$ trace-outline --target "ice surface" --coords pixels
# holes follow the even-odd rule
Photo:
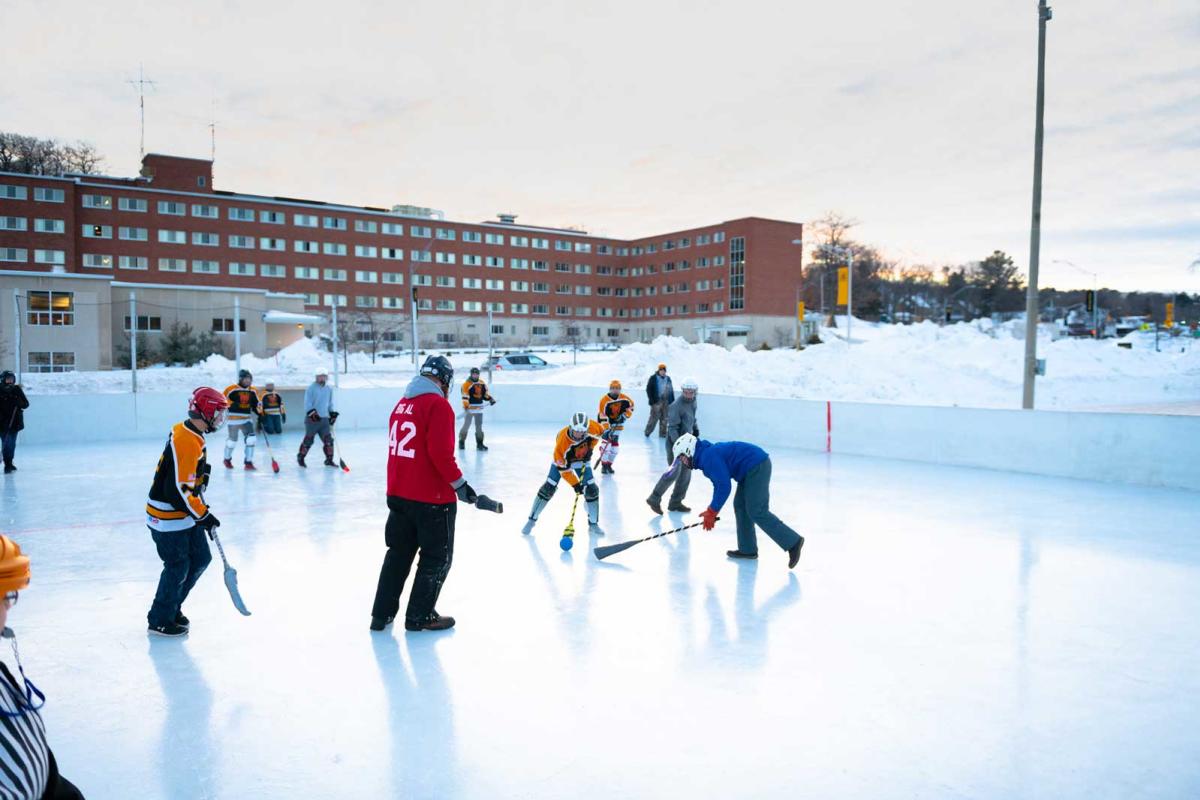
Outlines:
[[[185,608],[194,630],[186,640],[147,639],[144,620],[160,567],[140,511],[160,442],[18,448],[19,473],[0,479],[0,525],[32,555],[33,582],[8,617],[20,640],[26,672],[48,695],[44,718],[61,768],[93,800],[220,798],[883,798],[1184,798],[1200,792],[1200,494],[774,449],[773,506],[809,538],[798,570],[763,536],[759,562],[731,562],[723,552],[735,544],[731,517],[714,532],[663,537],[597,563],[581,530],[573,553],[558,550],[571,494],[560,490],[530,538],[518,532],[548,465],[551,430],[532,426],[492,426],[487,454],[468,449],[460,458],[474,487],[506,503],[503,517],[460,508],[454,565],[438,608],[460,622],[446,634],[369,633],[370,607],[383,550],[385,434],[347,434],[340,442],[352,472],[294,466],[295,431],[277,448],[282,474],[215,471],[209,495],[252,618],[233,609],[215,560]],[[653,518],[642,501],[665,462],[658,440],[627,432],[614,476],[601,476],[603,543],[638,538],[692,519]],[[699,510],[709,498],[708,483],[697,475],[687,501]]]

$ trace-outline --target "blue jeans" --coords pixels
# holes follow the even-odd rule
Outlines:
[[[150,626],[160,626],[174,623],[183,603],[198,579],[210,563],[212,558],[205,532],[200,527],[182,531],[151,531],[159,555],[163,562],[163,568],[153,603],[147,617]]]
[[[12,463],[14,456],[18,431],[7,431],[0,434],[0,452],[2,452],[2,459],[6,465]]]
[[[736,522],[738,549],[746,553],[758,553],[755,527],[761,528],[781,549],[789,550],[800,540],[800,536],[769,510],[769,489],[772,467],[769,457],[751,469],[739,483],[733,499]]]

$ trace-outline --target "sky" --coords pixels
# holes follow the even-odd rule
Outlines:
[[[852,235],[905,265],[958,265],[1004,249],[1024,271],[1029,259],[1037,24],[1035,0],[905,3],[887,1],[647,0],[602,3],[461,0],[455,3],[291,0],[287,3],[40,2],[0,0],[5,30],[0,62],[0,129],[93,144],[105,155],[104,172],[129,176],[138,170],[138,68],[156,83],[146,95],[146,151],[208,158],[211,120],[216,120],[215,186],[221,189],[389,207],[398,203],[438,207],[452,220],[479,221],[512,211],[525,224],[582,227],[593,233],[630,239],[754,215],[809,223],[831,210],[860,221]],[[1200,5],[1194,0],[1060,0],[1049,24],[1041,286],[1200,291],[1200,190]]]

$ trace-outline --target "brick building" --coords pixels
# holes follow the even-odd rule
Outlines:
[[[121,303],[131,289],[154,293],[174,290],[173,299],[196,312],[184,317],[223,333],[231,315],[204,312],[228,307],[229,293],[254,292],[263,318],[296,319],[299,311],[326,315],[335,303],[351,339],[381,347],[408,347],[414,288],[421,346],[475,346],[487,341],[489,308],[495,345],[509,347],[576,341],[627,343],[670,334],[728,344],[791,344],[794,302],[799,279],[801,224],[750,217],[630,241],[593,236],[582,231],[522,225],[511,214],[480,223],[448,222],[433,210],[401,206],[390,209],[228,192],[212,187],[212,161],[148,154],[139,177],[78,176],[50,177],[0,172],[0,289],[26,294],[25,322],[31,327],[56,326],[55,316],[36,314],[33,306],[68,302],[43,288],[48,281],[65,287],[73,278],[92,288],[107,279],[112,303]],[[291,339],[265,330],[246,351],[272,350]],[[112,349],[124,330],[87,331],[93,347]],[[106,367],[113,360],[102,352],[87,362]],[[117,328],[121,312],[108,315]]]

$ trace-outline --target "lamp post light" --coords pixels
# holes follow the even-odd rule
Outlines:
[[[800,349],[803,344],[801,340],[802,330],[802,320],[799,312],[800,304],[803,294],[803,250],[801,250],[801,259],[797,284],[796,289],[796,299],[795,314],[796,318],[795,329],[796,349]],[[802,239],[793,239],[790,244],[802,247],[803,243]]]
[[[1038,11],[1038,59],[1035,122],[1034,166],[1029,271],[1029,278],[1026,302],[1026,327],[1022,406],[1025,410],[1034,408],[1034,387],[1037,368],[1036,341],[1039,308],[1038,285],[1038,272],[1040,249],[1043,144],[1044,130],[1046,24],[1052,17],[1052,11],[1045,0],[1039,0]]]

